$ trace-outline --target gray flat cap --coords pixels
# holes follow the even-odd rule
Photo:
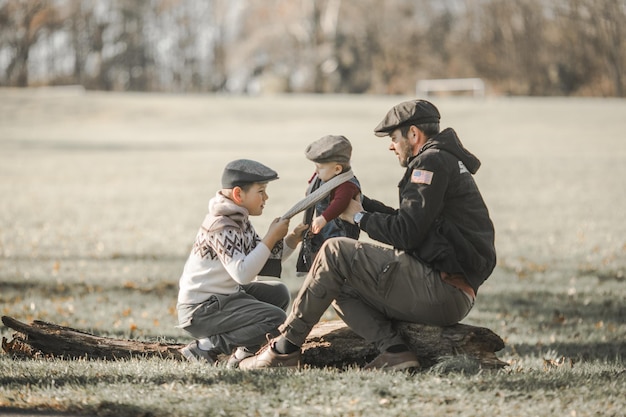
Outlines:
[[[263,183],[278,179],[278,173],[261,163],[251,160],[245,159],[238,159],[227,164],[223,172],[222,179],[222,188],[228,189],[252,183]]]
[[[349,163],[351,157],[352,147],[348,139],[343,136],[327,135],[309,145],[305,151],[305,156],[311,161],[319,163],[331,162],[344,163]]]
[[[424,100],[413,100],[403,102],[391,108],[385,117],[374,130],[376,136],[383,137],[388,135],[400,126],[408,123],[412,123],[416,125],[426,123],[438,123],[440,120],[440,114],[437,108],[431,102]]]

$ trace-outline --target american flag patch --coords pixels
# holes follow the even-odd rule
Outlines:
[[[425,170],[422,170],[414,169],[411,175],[411,182],[414,183],[425,184],[430,185],[432,181],[433,176],[433,172]]]

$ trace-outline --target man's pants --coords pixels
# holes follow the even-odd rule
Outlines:
[[[212,295],[206,302],[196,305],[182,304],[178,305],[180,327],[197,339],[209,339],[215,350],[228,355],[235,347],[245,347],[254,351],[261,345],[266,342],[266,333],[276,337],[278,333],[277,327],[286,319],[286,310],[290,301],[290,294],[288,288],[282,282],[274,281],[255,281],[249,284],[242,286],[242,290],[234,294],[220,295]]]
[[[455,324],[464,318],[473,307],[473,300],[461,290],[442,281],[439,273],[406,253],[346,238],[334,238],[328,240],[321,248],[284,324],[278,329],[292,343],[301,346],[312,328],[319,320],[331,303],[339,315],[353,331],[368,341],[373,342],[381,352],[396,344],[406,343],[393,327],[393,321],[403,321],[442,326]]]

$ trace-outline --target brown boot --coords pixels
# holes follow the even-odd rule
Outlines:
[[[239,364],[239,368],[244,370],[251,369],[255,369],[274,368],[278,367],[285,368],[300,368],[301,352],[300,350],[287,354],[280,354],[273,349],[274,341],[272,340],[262,349],[255,355],[244,359]]]
[[[412,351],[407,351],[395,353],[388,352],[386,351],[379,355],[362,369],[367,370],[379,369],[387,371],[395,371],[404,370],[412,368],[419,368],[420,365],[416,355]]]

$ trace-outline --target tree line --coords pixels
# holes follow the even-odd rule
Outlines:
[[[626,0],[200,0],[103,0],[95,2],[83,0],[0,0],[0,86],[18,87],[79,84],[88,89],[119,91],[205,92],[259,93],[263,92],[412,94],[419,79],[482,77],[492,94],[544,96],[602,96],[625,97],[624,70],[626,63]]]

